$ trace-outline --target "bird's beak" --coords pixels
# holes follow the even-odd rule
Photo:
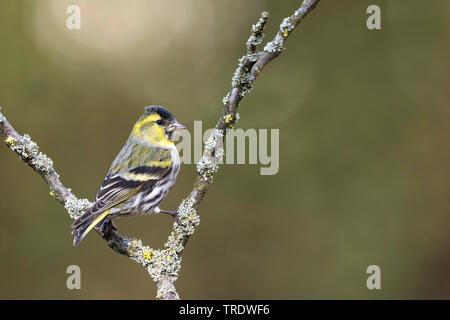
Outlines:
[[[171,132],[176,131],[183,129],[185,129],[185,126],[178,122],[179,121],[174,120],[170,123],[169,128]]]

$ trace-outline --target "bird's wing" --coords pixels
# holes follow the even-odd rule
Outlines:
[[[119,173],[106,177],[95,198],[94,203],[84,214],[73,223],[72,227],[76,227],[89,218],[97,215],[129,199],[143,191],[153,187],[154,184],[163,177],[171,170],[172,166],[163,167],[149,166],[139,166],[127,171]]]
[[[100,212],[108,209],[120,203],[129,199],[142,191],[152,187],[154,183],[159,180],[170,171],[171,166],[163,168],[162,167],[146,166],[140,166],[130,170],[130,171],[120,173],[110,177],[106,178],[97,195],[92,210],[92,214],[96,214]]]

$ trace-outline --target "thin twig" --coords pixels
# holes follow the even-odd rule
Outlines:
[[[263,31],[269,15],[264,11],[257,23],[253,25],[251,35],[247,42],[247,53],[240,60],[232,81],[232,89],[224,99],[224,110],[216,125],[216,129],[206,143],[203,156],[197,165],[197,175],[193,189],[187,198],[182,201],[177,210],[182,226],[175,222],[172,231],[164,245],[165,249],[153,249],[145,245],[139,240],[122,237],[113,227],[108,228],[101,236],[107,241],[109,247],[121,254],[126,255],[146,268],[157,286],[157,299],[172,300],[180,298],[174,285],[181,267],[181,259],[182,253],[190,237],[194,232],[200,221],[196,211],[200,203],[213,181],[214,176],[218,169],[219,160],[223,157],[224,151],[222,146],[224,137],[229,129],[235,125],[239,117],[237,110],[240,102],[244,96],[252,90],[253,82],[267,64],[282,52],[285,41],[294,29],[315,6],[320,0],[305,0],[294,14],[283,20],[277,33],[273,40],[267,43],[262,51],[257,50],[264,37]],[[78,199],[71,191],[62,184],[50,158],[40,152],[36,143],[27,135],[20,136],[2,114],[0,109],[0,137],[8,147],[18,154],[20,158],[42,177],[50,187],[50,195],[64,205],[71,218],[75,219],[85,211],[92,203],[86,199]]]

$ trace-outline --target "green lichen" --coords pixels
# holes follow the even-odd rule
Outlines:
[[[177,280],[181,264],[182,259],[180,255],[184,248],[183,246],[185,238],[194,233],[195,229],[200,224],[200,219],[192,205],[188,200],[183,200],[178,209],[178,214],[181,224],[174,222],[174,228],[167,241],[164,245],[165,249],[154,249],[141,243],[143,241],[134,239],[128,242],[128,251],[133,253],[130,258],[145,267],[152,278],[154,282],[159,282],[165,277],[169,277],[173,281]]]
[[[14,143],[10,143],[9,146],[11,149],[24,159],[26,160],[31,159],[37,156],[38,154],[38,147],[36,143],[32,141],[29,135],[28,134],[24,134],[23,136],[18,138],[14,140]]]
[[[64,204],[65,208],[69,214],[69,215],[72,219],[76,219],[89,208],[92,204],[89,200],[85,199],[79,199],[74,196],[71,198],[67,199],[65,203]],[[68,191],[70,192],[70,188]]]
[[[273,53],[277,52],[281,52],[283,49],[284,40],[283,36],[278,33],[277,34],[273,40],[267,43],[265,47],[264,46],[264,51]]]
[[[53,167],[53,161],[47,156],[41,152],[39,152],[39,154],[32,159],[31,163],[35,169],[39,171],[40,172],[49,173],[50,171]]]
[[[154,253],[154,257],[149,261],[151,261],[148,265],[147,270],[151,277],[152,277],[153,281],[158,282],[162,280],[165,275],[171,278],[172,282],[178,278],[178,274],[181,267],[182,258],[173,251],[165,250],[156,250]]]
[[[174,223],[174,229],[175,233],[183,236],[184,237],[192,235],[195,231],[195,229],[200,223],[200,218],[196,211],[191,202],[187,200],[183,200],[179,206],[177,211],[179,220],[182,224]],[[183,248],[178,247],[179,243],[172,233],[165,245],[167,247],[179,252],[183,250]]]
[[[174,281],[177,279],[179,271],[181,267],[181,257],[172,249],[156,250],[148,246],[142,244],[141,240],[134,240],[128,243],[129,249],[135,252],[130,258],[141,265],[146,268],[153,281],[157,282],[162,280],[164,276],[169,276]]]

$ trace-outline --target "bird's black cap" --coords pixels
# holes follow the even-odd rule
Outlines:
[[[148,115],[155,113],[159,114],[161,117],[161,118],[169,120],[173,120],[175,119],[173,115],[168,110],[161,106],[155,105],[150,105],[152,106],[147,106],[145,109],[145,114]]]

